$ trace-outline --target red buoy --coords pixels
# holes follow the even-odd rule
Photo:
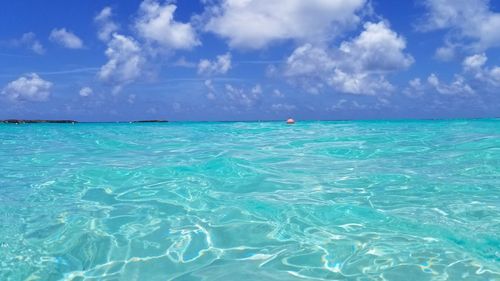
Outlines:
[[[290,118],[288,119],[287,119],[286,123],[289,124],[295,124],[295,120],[291,118]]]

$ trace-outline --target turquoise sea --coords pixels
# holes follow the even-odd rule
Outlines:
[[[500,119],[484,120],[418,121],[304,122],[289,126],[281,122],[116,124],[52,124],[0,125],[0,280],[282,280],[500,280]]]

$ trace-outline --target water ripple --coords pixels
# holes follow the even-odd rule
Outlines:
[[[357,122],[305,122],[290,126],[279,123],[220,123],[25,125],[15,126],[0,124],[0,280],[238,280],[500,280],[500,120],[463,121]]]

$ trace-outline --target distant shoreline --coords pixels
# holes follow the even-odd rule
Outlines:
[[[196,120],[173,121],[163,120],[148,120],[126,121],[87,121],[47,119],[6,119],[0,120],[0,124],[78,124],[116,124],[139,123],[242,123],[240,122],[250,123],[281,122],[285,122],[287,119],[254,120],[216,120],[210,121]],[[377,121],[398,122],[425,121],[449,121],[472,120],[489,120],[500,119],[500,117],[474,117],[472,118],[406,118],[384,119],[311,119],[297,120],[297,122],[373,122]]]
[[[144,120],[124,122],[81,122],[74,120],[50,120],[28,119],[7,119],[5,120],[0,120],[0,123],[13,124],[33,124],[48,123],[67,124],[72,123],[70,124],[81,123],[166,123],[169,121],[165,120]]]

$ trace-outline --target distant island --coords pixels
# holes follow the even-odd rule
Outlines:
[[[12,123],[16,124],[31,123],[78,123],[78,121],[70,120],[34,120],[28,119],[30,120],[20,119],[9,119],[5,120],[1,120],[0,122],[3,123]]]
[[[78,121],[72,120],[44,120],[34,119],[36,120],[30,119],[7,119],[5,120],[0,120],[0,123],[18,124],[22,124],[43,123],[79,123]],[[170,121],[164,120],[137,120],[139,121],[123,122],[117,122],[120,123],[166,123]]]

